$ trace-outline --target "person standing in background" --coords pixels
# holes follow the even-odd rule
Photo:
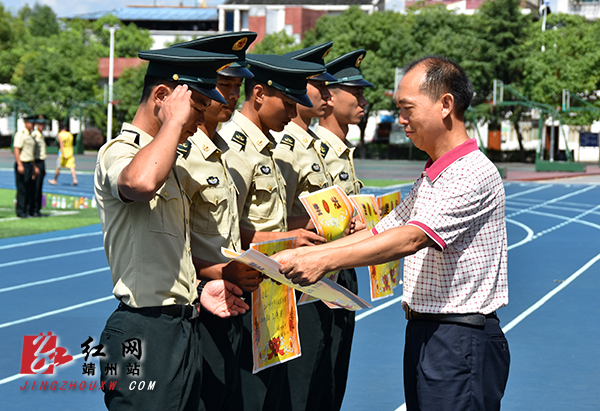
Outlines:
[[[17,132],[14,137],[13,150],[15,161],[16,199],[16,213],[19,218],[26,218],[33,214],[34,210],[35,196],[35,180],[39,174],[39,170],[35,163],[35,152],[37,143],[32,134],[34,127],[34,122],[37,116],[29,116],[24,119],[25,129]]]
[[[67,123],[68,119],[65,119],[65,123],[61,124],[61,128],[57,138],[59,145],[59,155],[57,160],[57,164],[55,172],[54,179],[49,179],[48,183],[52,185],[56,185],[58,176],[60,172],[60,167],[66,167],[71,171],[72,179],[71,185],[76,186],[78,183],[75,167],[75,162],[73,146],[74,141],[74,137],[68,130]]]
[[[35,128],[31,135],[36,139],[35,160],[35,164],[39,170],[39,174],[35,180],[35,196],[33,212],[30,216],[37,217],[42,217],[41,211],[42,205],[42,194],[44,179],[46,174],[45,159],[47,158],[45,138],[44,138],[43,134],[47,121],[47,117],[40,113],[35,121]]]

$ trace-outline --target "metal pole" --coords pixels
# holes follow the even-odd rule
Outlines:
[[[554,116],[550,116],[551,121],[551,125],[550,140],[549,157],[549,161],[552,162],[554,161],[554,143],[555,139],[554,126]]]
[[[115,30],[114,26],[110,26],[109,30],[110,32],[110,43],[109,66],[109,78],[108,83],[109,87],[108,96],[107,128],[107,140],[112,140],[112,126],[113,104],[113,93],[114,71],[114,36]]]

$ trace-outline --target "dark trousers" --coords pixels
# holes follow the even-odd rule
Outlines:
[[[279,411],[281,401],[282,393],[285,387],[287,370],[286,371],[287,363],[280,364],[263,370],[255,374],[252,373],[253,366],[252,347],[252,314],[250,310],[241,316],[243,324],[242,345],[238,361],[238,365],[240,370],[240,381],[242,393],[242,398],[235,398],[230,408],[231,410],[242,411]],[[251,302],[251,294],[245,292],[246,301]]]
[[[355,312],[343,309],[333,309],[334,321],[332,332],[332,341],[331,356],[333,372],[332,388],[333,396],[333,405],[332,410],[340,410],[345,393],[348,375],[352,344],[355,325]],[[339,272],[338,283],[352,292],[358,295],[358,283],[355,269],[346,269]]]
[[[104,385],[105,403],[108,409],[114,411],[130,410],[183,411],[203,411],[204,407],[200,395],[202,375],[202,350],[198,319],[189,320],[158,313],[144,314],[118,308],[108,319],[100,339],[106,357],[100,357],[100,367],[101,381]],[[132,354],[136,339],[142,342],[139,360]],[[136,367],[140,375],[135,374]]]
[[[45,160],[35,160],[35,164],[36,164],[40,172],[35,181],[35,197],[33,211],[33,215],[39,214],[42,207],[42,191],[43,185],[45,178],[46,173],[45,164]]]
[[[287,367],[287,381],[285,394],[279,410],[308,411],[329,411],[333,409],[332,378],[333,373],[331,356],[332,342],[332,331],[334,314],[332,310],[320,301],[309,303],[297,306],[298,320],[298,328],[302,355],[286,363]],[[296,292],[297,299],[303,294]]]
[[[220,318],[203,309],[200,313],[200,331],[203,353],[202,387],[201,396],[207,411],[228,410],[235,401],[233,399],[242,397],[240,382],[240,372],[237,364],[242,340],[242,321],[240,317],[233,317],[225,319]]]
[[[497,318],[488,318],[485,326],[481,327],[425,321],[410,320],[407,325],[404,358],[404,381],[407,411],[428,411],[437,410],[460,411],[499,410],[508,378],[510,355],[507,341],[501,329]]]
[[[16,162],[14,167],[15,173],[16,190],[17,192],[16,212],[17,216],[22,217],[29,215],[33,215],[34,211],[35,191],[35,180],[33,180],[33,162],[23,162],[24,170],[23,174],[18,173]]]

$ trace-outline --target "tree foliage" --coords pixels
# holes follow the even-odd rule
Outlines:
[[[102,103],[104,93],[99,84],[98,59],[109,56],[110,33],[102,26],[119,24],[121,28],[115,35],[115,57],[135,57],[138,51],[151,48],[153,42],[147,30],[142,30],[133,25],[123,25],[114,15],[108,15],[95,22],[84,21],[79,19],[68,21],[59,21],[49,6],[36,4],[32,7],[26,4],[14,15],[6,11],[0,2],[0,82],[14,84],[17,91],[9,97],[24,102],[37,113],[42,113],[54,119],[62,119],[67,113],[74,115],[79,113],[78,107],[84,107],[84,114],[92,124],[104,130],[106,122],[106,104]],[[94,100],[98,104],[89,104]]]

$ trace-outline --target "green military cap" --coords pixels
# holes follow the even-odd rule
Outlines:
[[[337,58],[326,64],[327,71],[338,79],[335,81],[329,82],[329,85],[333,85],[337,84],[341,85],[363,87],[373,87],[373,84],[365,80],[362,75],[360,68],[360,66],[366,54],[366,50],[362,49],[359,49],[346,54]]]
[[[310,47],[295,51],[289,52],[283,55],[284,56],[297,60],[309,62],[325,66],[324,59],[329,53],[333,45],[332,40],[324,43]],[[311,78],[311,80],[331,82],[338,80],[336,78],[327,72],[325,72],[317,76]]]
[[[248,54],[247,59],[250,64],[249,68],[254,75],[254,79],[258,82],[276,88],[292,100],[306,107],[312,107],[312,103],[306,94],[306,88],[308,79],[323,73],[325,71],[325,67],[321,65],[292,59],[288,57],[276,55],[254,54]]]
[[[32,122],[36,123],[37,124],[45,124],[48,120],[47,116],[43,114],[38,114],[31,117],[35,117],[35,118]]]
[[[249,31],[244,31],[207,36],[186,42],[174,44],[170,47],[180,48],[188,48],[202,51],[233,54],[237,56],[237,60],[219,71],[218,74],[231,77],[248,78],[252,78],[253,74],[247,68],[247,63],[245,60],[246,51],[250,45],[257,37],[257,33]]]
[[[238,59],[236,55],[230,54],[213,53],[185,48],[169,48],[165,49],[140,51],[138,57],[149,62],[146,74],[152,77],[176,82],[180,84],[185,84],[192,89],[222,104],[228,104],[215,87],[217,83],[217,72],[226,65]]]
[[[38,115],[30,115],[23,118],[24,123],[25,122],[35,123],[37,121]]]

